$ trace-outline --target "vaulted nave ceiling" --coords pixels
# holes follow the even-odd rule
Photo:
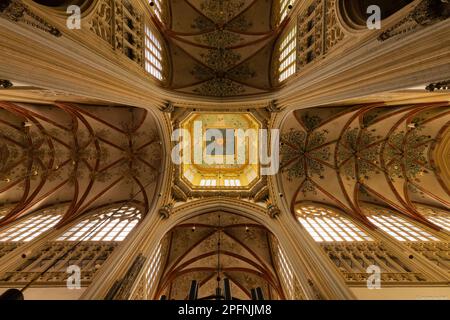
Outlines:
[[[429,104],[416,104],[397,106],[388,106],[383,103],[342,107],[316,108],[295,111],[284,122],[281,135],[280,164],[281,171],[280,176],[291,210],[294,211],[297,203],[308,201],[326,204],[337,207],[358,219],[367,222],[363,208],[365,203],[376,203],[395,209],[400,213],[427,224],[427,220],[423,218],[417,209],[417,204],[422,203],[437,207],[445,208],[449,207],[449,184],[442,176],[448,160],[443,160],[441,151],[448,140],[449,130],[449,109],[448,102]]]
[[[168,3],[170,16],[167,27],[163,32],[169,44],[172,71],[169,87],[181,92],[206,96],[221,97],[257,94],[271,91],[271,61],[274,42],[277,32],[272,23],[272,1],[264,0],[173,0]]]
[[[73,295],[82,299],[186,299],[194,279],[198,285],[198,298],[220,299],[229,278],[234,299],[248,300],[261,292],[266,299],[352,299],[364,297],[370,268],[380,266],[383,290],[371,290],[372,297],[426,290],[449,293],[450,247],[450,104],[449,5],[447,0],[76,0],[8,0],[0,3],[0,268],[0,290],[23,287],[29,298],[32,292],[57,292],[68,284],[67,266],[80,265],[82,290]],[[368,29],[366,8],[372,2],[382,8],[382,29]],[[66,7],[69,3],[81,5],[81,29],[68,27]]]
[[[218,211],[200,215],[183,222],[171,230],[167,236],[168,248],[169,255],[165,261],[163,274],[158,290],[158,296],[163,294],[170,299],[185,299],[189,292],[189,287],[193,279],[199,282],[199,298],[205,298],[214,294],[217,287],[223,287],[223,279],[230,279],[233,298],[244,300],[251,299],[251,289],[262,288],[264,297],[272,299],[279,299],[282,293],[273,258],[272,236],[268,230],[253,220],[228,212]]]
[[[37,105],[21,103],[0,102],[0,201],[2,208],[7,207],[7,215],[3,216],[0,224],[15,220],[35,208],[41,208],[64,203],[69,204],[62,221],[73,219],[94,208],[113,203],[131,201],[148,209],[154,197],[160,175],[159,164],[163,158],[159,134],[156,130],[155,120],[146,110],[123,106],[112,107],[66,103],[57,103],[53,105]]]

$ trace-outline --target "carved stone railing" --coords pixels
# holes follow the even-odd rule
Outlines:
[[[376,242],[357,242],[323,243],[321,245],[329,257],[341,272],[346,281],[350,284],[357,284],[367,280],[372,273],[367,273],[367,268],[372,265],[378,266],[381,270],[381,280],[386,283],[412,283],[410,282],[421,283],[426,282],[427,278],[421,273],[416,271],[410,263],[406,263],[387,249],[383,243],[375,241]]]
[[[336,0],[317,0],[312,2],[305,12],[301,14],[297,17],[297,70],[312,62],[319,57],[325,54],[344,38],[344,33],[338,22],[338,16],[336,10]]]
[[[121,52],[130,59],[142,66],[144,62],[143,55],[143,14],[139,12],[128,0],[102,0],[90,23],[90,30],[109,44],[115,50]]]
[[[37,29],[39,29],[54,36],[59,37],[63,34],[58,29],[47,21],[44,17],[35,13],[26,3],[21,0],[5,0],[0,2],[0,18],[4,18],[12,22],[28,25]]]
[[[3,242],[5,243],[0,243],[0,258],[16,249],[17,248],[23,243],[19,242]]]
[[[381,283],[397,283],[422,282],[427,281],[423,277],[423,275],[419,273],[381,273]],[[366,282],[372,274],[364,273],[343,273],[345,280],[349,283],[362,282]]]
[[[65,280],[71,275],[67,272],[67,268],[73,264],[81,268],[81,284],[84,286],[89,284],[96,272],[103,264],[113,251],[118,244],[114,242],[87,242],[77,244],[73,242],[50,242],[23,259],[24,261],[12,270],[0,275],[0,284],[17,285],[29,284],[32,280],[34,285],[65,285]],[[48,268],[50,268],[43,274],[41,274]]]
[[[380,42],[394,37],[407,34],[419,29],[449,18],[450,16],[450,3],[446,0],[423,0],[405,17],[393,26],[383,32],[379,37]]]
[[[297,24],[297,70],[311,62],[323,53],[323,12],[324,0],[320,0],[312,3],[306,11],[298,17]]]
[[[408,242],[407,245],[414,250],[438,266],[450,272],[450,242]]]

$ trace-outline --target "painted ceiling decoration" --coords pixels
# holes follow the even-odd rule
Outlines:
[[[394,106],[387,106],[382,103],[350,107],[313,108],[294,112],[286,120],[282,128],[281,157],[281,179],[284,191],[293,209],[297,203],[304,201],[313,201],[335,206],[369,224],[361,208],[364,202],[371,202],[390,207],[411,218],[437,228],[421,215],[416,206],[420,203],[446,209],[450,205],[448,185],[444,181],[435,159],[435,150],[446,137],[448,130],[441,130],[449,126],[450,116],[448,102],[431,104]]]
[[[277,299],[283,296],[280,283],[273,263],[271,237],[270,232],[262,226],[254,221],[236,214],[218,211],[199,215],[181,223],[170,231],[167,252],[169,252],[155,298],[165,295],[169,299],[183,299],[187,298],[192,279],[199,283],[199,299],[214,295],[218,282],[222,286],[221,282],[225,277],[230,280],[233,298],[246,300],[251,298],[250,290],[261,286],[265,299]]]
[[[250,110],[243,112],[220,111],[212,110],[208,112],[185,111],[177,114],[175,121],[175,129],[183,129],[190,134],[179,138],[178,145],[182,155],[187,158],[183,159],[183,163],[175,166],[173,194],[174,199],[185,201],[189,198],[209,196],[242,197],[251,198],[257,201],[265,201],[267,197],[267,176],[260,175],[261,167],[258,148],[259,142],[258,130],[266,127],[267,112],[258,112]],[[202,140],[196,140],[195,127],[200,124],[202,136]],[[222,136],[216,139],[214,131],[219,131]],[[218,147],[219,154],[213,154],[213,148]],[[201,155],[201,159],[197,159],[198,155]],[[208,136],[209,132],[213,136]]]
[[[223,97],[254,94],[267,92],[271,89],[270,72],[272,45],[279,30],[272,26],[272,6],[271,1],[263,0],[177,0],[169,2],[170,18],[164,31],[170,47],[172,66],[172,77],[170,87],[181,92],[216,97]]]
[[[326,131],[309,133],[302,131],[292,130],[282,135],[281,142],[281,151],[283,172],[287,172],[288,179],[303,178],[305,184],[303,191],[309,190],[312,191],[313,186],[309,183],[309,178],[315,175],[324,180],[323,171],[324,173],[324,161],[330,160],[330,152],[328,147],[323,145],[326,138]]]
[[[144,212],[148,209],[153,197],[162,157],[160,139],[157,132],[151,128],[156,128],[155,121],[145,110],[129,107],[112,107],[58,103],[51,105],[42,105],[22,104],[2,102],[0,106],[0,146],[2,162],[0,166],[0,198],[2,205],[11,208],[0,224],[5,224],[14,220],[32,209],[37,209],[56,203],[70,203],[62,221],[72,220],[90,209],[112,202],[134,201],[142,205]]]

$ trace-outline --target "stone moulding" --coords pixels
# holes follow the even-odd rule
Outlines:
[[[58,29],[52,25],[43,18],[39,16],[35,13],[25,4],[20,0],[4,0],[0,5],[0,16],[12,22],[21,23],[28,25],[41,30],[52,35],[56,37],[61,37],[62,35],[59,29]]]

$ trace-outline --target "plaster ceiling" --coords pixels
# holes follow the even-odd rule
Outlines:
[[[272,1],[266,0],[173,0],[168,3],[169,11],[169,18],[166,28],[163,32],[168,42],[171,59],[172,74],[169,86],[177,91],[206,96],[220,97],[246,95],[263,93],[271,90],[270,69],[273,46],[277,31],[272,24]]]
[[[208,113],[191,113],[179,126],[190,134],[184,135],[182,141],[183,149],[183,154],[186,158],[181,166],[181,177],[193,188],[200,187],[202,179],[214,180],[214,186],[208,187],[208,189],[226,188],[225,180],[239,180],[239,186],[228,186],[234,189],[239,188],[247,188],[259,178],[258,145],[258,131],[261,125],[251,113],[226,113],[212,112]],[[250,132],[248,136],[244,136],[246,132]],[[201,154],[201,160],[196,156]],[[218,151],[219,155],[212,155]]]
[[[378,203],[429,225],[416,208],[415,202],[445,208],[450,205],[450,195],[447,184],[443,180],[437,165],[434,150],[445,137],[450,119],[448,102],[443,103],[404,105],[395,107],[387,106],[383,103],[354,106],[304,109],[293,112],[285,121],[282,128],[281,155],[281,171],[280,176],[284,192],[292,210],[298,202],[311,201],[328,204],[339,208],[358,219],[369,224],[361,208],[364,202]]]
[[[251,298],[250,292],[252,288],[261,287],[265,298],[279,299],[281,292],[277,276],[272,263],[272,255],[270,239],[270,233],[262,226],[247,218],[227,212],[218,211],[196,216],[176,226],[169,234],[170,242],[169,252],[158,291],[158,297],[163,294],[170,299],[183,299],[187,297],[192,280],[197,280],[199,284],[199,298],[204,298],[214,294],[217,286],[217,276],[221,278],[220,285],[223,289],[223,279],[228,278],[231,282],[232,293],[234,298],[247,300]]]
[[[71,219],[93,208],[114,202],[122,202],[132,199],[147,209],[153,199],[159,174],[160,162],[163,157],[155,120],[148,112],[142,109],[129,107],[115,107],[61,103],[50,105],[42,105],[2,102],[0,106],[0,150],[2,150],[0,170],[0,206],[12,207],[9,213],[3,218],[2,223],[13,220],[32,209],[41,208],[57,203],[71,203],[62,220]]]

